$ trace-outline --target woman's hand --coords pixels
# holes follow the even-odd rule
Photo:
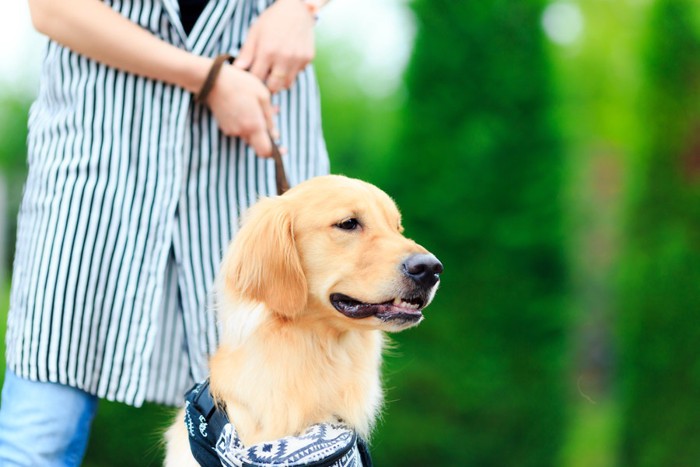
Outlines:
[[[301,0],[277,0],[262,14],[251,28],[236,60],[233,66],[249,71],[267,85],[271,93],[275,93],[292,85],[298,73],[310,63],[315,54],[314,31],[315,19]]]
[[[268,157],[272,155],[272,147],[268,134],[276,135],[273,118],[274,112],[270,99],[270,92],[257,77],[248,72],[229,65],[223,65],[211,92],[205,101],[214,115],[218,125],[222,132],[229,136],[238,136],[251,146],[259,156]]]
[[[113,67],[139,75],[177,85],[193,93],[199,92],[213,62],[210,58],[197,56],[163,41],[148,31],[127,19],[103,2],[96,0],[29,0],[32,21],[38,31],[79,53]],[[276,138],[269,92],[262,81],[249,72],[226,65],[222,69],[207,100],[221,130],[229,136],[238,136],[251,145],[257,154],[264,157],[271,155],[272,148],[269,140],[268,131]],[[287,10],[294,11],[292,1],[304,10],[301,0],[279,0],[279,6],[284,4],[283,15]],[[307,16],[302,19],[309,20],[309,12],[303,11]]]

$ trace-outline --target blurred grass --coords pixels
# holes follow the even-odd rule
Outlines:
[[[98,411],[94,422],[84,464],[85,467],[140,466],[146,467],[162,465],[164,456],[163,435],[166,428],[173,422],[175,410],[171,408],[148,403],[139,409],[118,403],[101,400]]]

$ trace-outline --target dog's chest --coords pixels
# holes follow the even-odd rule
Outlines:
[[[212,383],[216,390],[226,401],[229,415],[246,443],[260,440],[278,438],[301,432],[309,426],[318,423],[332,423],[341,421],[356,430],[361,437],[368,435],[382,399],[379,374],[381,340],[373,339],[365,343],[361,352],[352,352],[345,348],[335,348],[330,351],[327,347],[306,345],[296,352],[280,352],[281,347],[273,348],[250,345],[238,349],[225,360],[235,365],[233,384],[222,389],[219,379],[217,366],[212,365]],[[368,345],[377,346],[368,352]]]

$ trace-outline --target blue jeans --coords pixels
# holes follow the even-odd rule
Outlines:
[[[97,408],[97,397],[75,388],[54,383],[33,382],[19,377],[7,369],[0,401],[0,466],[80,466],[86,448],[91,424]]]

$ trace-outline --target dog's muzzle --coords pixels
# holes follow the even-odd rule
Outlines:
[[[361,301],[341,293],[332,293],[329,298],[332,305],[335,309],[347,317],[354,319],[361,319],[373,316],[385,322],[404,327],[417,324],[423,319],[422,309],[429,304],[433,297],[443,269],[442,263],[432,254],[413,254],[405,259],[400,266],[401,271],[405,277],[403,291],[399,296],[383,302],[371,303]]]

